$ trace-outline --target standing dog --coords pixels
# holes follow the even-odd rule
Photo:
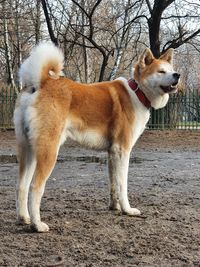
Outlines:
[[[137,140],[144,130],[150,115],[150,107],[157,109],[163,107],[168,103],[169,93],[176,92],[176,87],[180,75],[173,70],[172,64],[173,50],[169,50],[158,59],[154,58],[150,50],[146,49],[135,66],[134,79],[127,80],[122,77],[113,81],[90,84],[77,83],[62,76],[63,60],[63,53],[51,43],[40,43],[31,53],[29,57],[25,60],[20,69],[20,79],[25,89],[20,94],[17,101],[14,116],[15,129],[18,147],[19,163],[19,177],[17,187],[17,214],[19,223],[30,224],[38,232],[48,232],[49,226],[40,220],[40,205],[46,182],[52,171],[56,162],[59,149],[66,139],[70,138],[89,148],[108,150],[110,185],[110,209],[119,210],[128,215],[140,215],[140,210],[130,207],[127,194],[127,181],[130,152]],[[28,210],[28,195],[30,185],[31,183],[29,206]]]

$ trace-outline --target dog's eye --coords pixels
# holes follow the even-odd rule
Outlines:
[[[158,73],[160,73],[165,74],[166,72],[162,70],[158,71]]]

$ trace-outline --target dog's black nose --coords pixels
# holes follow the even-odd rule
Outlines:
[[[179,79],[180,75],[179,73],[173,73],[173,77],[177,80]]]

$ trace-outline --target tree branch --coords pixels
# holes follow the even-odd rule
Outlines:
[[[184,15],[180,16],[182,15],[173,15],[166,17],[162,17],[161,19],[165,20],[173,18],[179,19],[182,18],[199,18],[199,16],[197,15],[189,15],[188,14]]]
[[[149,10],[150,14],[152,14],[152,10],[153,11],[149,0],[146,0],[146,3]]]
[[[86,11],[77,1],[73,0],[70,0],[77,6],[78,6],[81,11],[88,17],[89,17],[89,15]]]
[[[196,36],[200,33],[200,27],[199,29],[189,36],[187,38],[183,39],[180,37],[182,37],[186,34],[182,34],[184,35],[178,37],[178,38],[173,40],[166,43],[164,47],[162,52],[164,53],[164,52],[170,48],[175,48],[173,49],[180,47],[182,44],[187,43]],[[168,47],[167,44],[170,44]]]
[[[53,30],[51,22],[47,8],[46,2],[45,0],[41,0],[44,13],[45,16],[48,29],[51,41],[57,46],[58,46],[58,40],[55,36]]]

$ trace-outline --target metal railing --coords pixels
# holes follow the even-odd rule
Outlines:
[[[13,115],[15,104],[15,103],[17,96],[18,89],[11,86],[6,86],[8,87],[4,87],[0,88],[0,128],[6,129],[10,129],[14,127],[13,124]]]
[[[149,122],[146,128],[153,129],[181,129],[186,130],[190,129],[195,130],[200,130],[200,91],[193,91],[195,92],[190,91],[183,93],[179,92],[178,94],[171,95],[168,103],[166,107],[162,109],[158,110],[151,110],[151,117]],[[0,128],[7,129],[13,128],[13,115],[15,103],[17,96],[18,92],[18,88],[10,87],[4,87],[0,89]]]
[[[165,108],[158,110],[151,110],[151,117],[147,127],[150,129],[182,129],[186,130],[190,129],[195,130],[200,130],[200,91],[196,91],[192,92],[193,91],[188,91],[184,93],[180,92],[176,94],[171,95],[168,103]]]

